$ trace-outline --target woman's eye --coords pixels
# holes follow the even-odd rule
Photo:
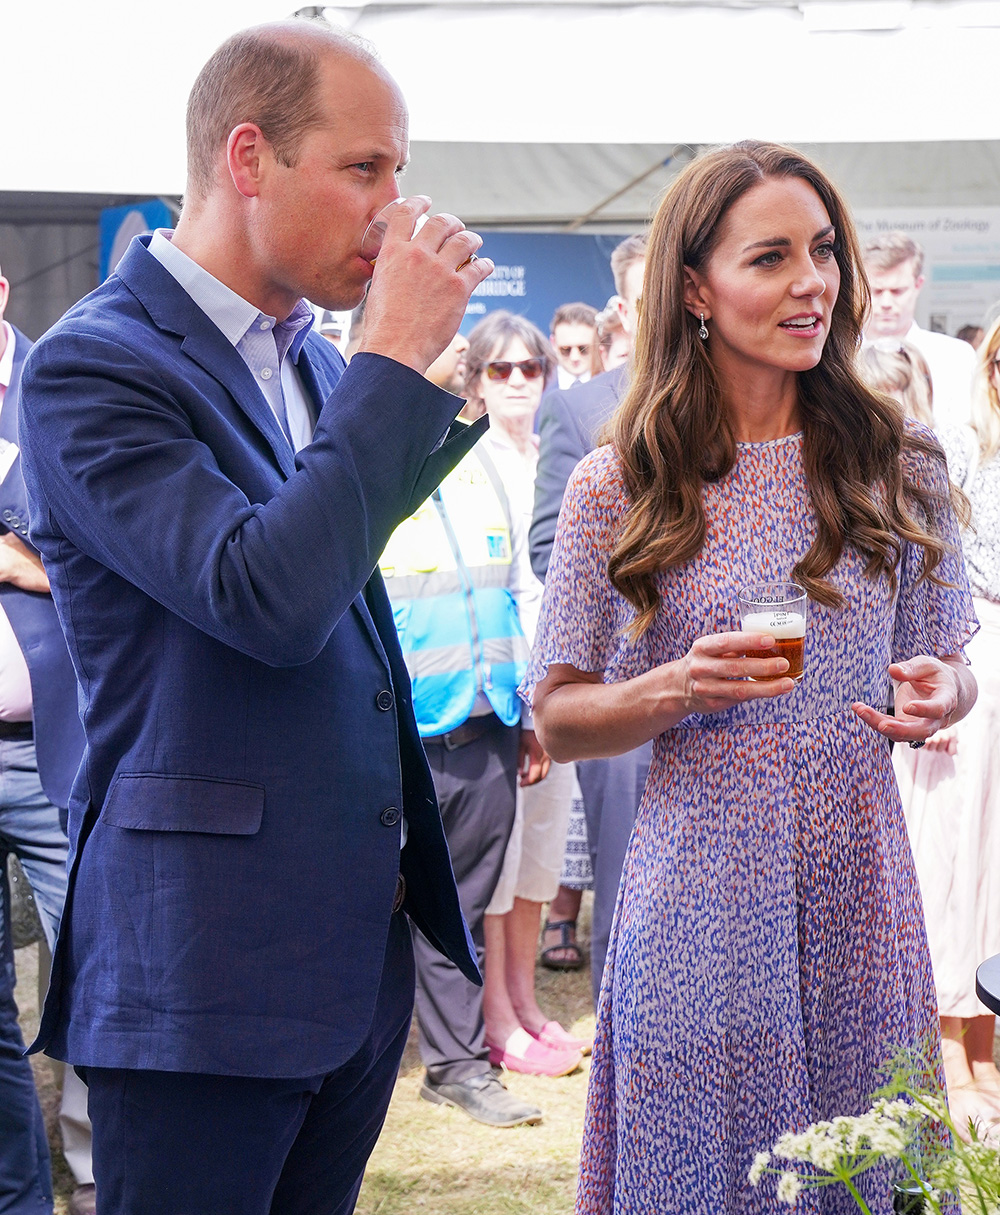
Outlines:
[[[823,242],[815,251],[816,256],[826,260],[834,257],[836,252],[836,245],[832,242]]]
[[[753,265],[768,266],[777,265],[781,259],[781,253],[773,250],[762,255],[752,263]]]

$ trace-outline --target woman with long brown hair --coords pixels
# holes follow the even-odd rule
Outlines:
[[[580,463],[567,489],[528,678],[540,740],[557,761],[615,754],[654,739],[653,763],[627,857],[601,997],[577,1207],[581,1215],[773,1211],[775,1195],[746,1181],[756,1150],[813,1119],[864,1109],[886,1056],[902,1046],[926,1052],[939,1067],[937,1012],[917,886],[887,744],[920,743],[969,711],[976,688],[961,651],[977,627],[959,552],[944,460],[933,436],[860,382],[854,364],[868,299],[852,225],[838,193],[818,168],[792,149],[746,142],[704,155],[683,170],[666,194],[652,226],[631,387],[613,423],[612,441]],[[785,658],[752,656],[775,647],[772,634],[738,629],[737,592],[749,583],[791,581],[805,587],[810,600],[804,676],[796,683]],[[890,1210],[886,1179],[870,1173],[864,1197],[877,1215]],[[895,718],[883,713],[891,679],[896,681]],[[841,1210],[828,1190],[822,1210]]]

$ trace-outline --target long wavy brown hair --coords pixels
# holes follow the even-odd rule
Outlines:
[[[902,456],[911,450],[944,457],[936,444],[904,430],[902,410],[894,402],[871,391],[856,374],[855,361],[870,299],[854,228],[841,197],[819,168],[792,148],[750,140],[704,154],[689,165],[668,188],[651,226],[631,384],[609,430],[620,460],[630,505],[609,563],[610,581],[637,610],[630,632],[637,637],[648,629],[660,605],[655,574],[695,558],[707,535],[702,487],[725,477],[736,463],[737,445],[726,400],[712,364],[709,347],[697,337],[699,321],[688,312],[684,301],[685,266],[701,272],[709,261],[728,210],[744,194],[768,178],[801,178],[815,189],[835,226],[840,288],[821,362],[797,376],[805,469],[817,525],[816,541],[794,566],[793,575],[816,601],[839,608],[844,598],[827,577],[849,544],[864,554],[868,578],[888,576],[894,586],[904,540],[923,546],[922,577],[932,577],[946,550],[935,523],[946,504],[907,477]]]

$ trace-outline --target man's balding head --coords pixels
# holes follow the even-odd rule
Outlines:
[[[293,167],[304,132],[324,121],[318,94],[321,64],[330,53],[358,62],[382,73],[376,57],[364,42],[315,20],[292,19],[255,26],[234,34],[216,50],[200,72],[190,94],[187,111],[188,200],[202,199],[214,188],[229,134],[242,123],[254,123],[268,140],[279,162]]]

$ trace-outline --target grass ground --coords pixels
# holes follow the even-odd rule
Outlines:
[[[370,1161],[356,1215],[417,1215],[424,1210],[442,1215],[568,1215],[572,1212],[589,1063],[571,1076],[555,1079],[509,1075],[505,1080],[510,1090],[544,1110],[540,1126],[496,1130],[475,1123],[458,1110],[425,1102],[418,1095],[423,1072],[417,1051],[415,1032],[411,1031],[383,1133]],[[543,1010],[575,1032],[593,1031],[589,972],[557,973],[537,968],[538,997]],[[40,1055],[32,1058],[50,1133],[57,1215],[63,1215],[75,1183],[61,1155],[57,1125],[58,1085],[53,1064]],[[37,946],[17,951],[18,997],[25,1037],[30,1040],[37,1024]],[[589,942],[589,895],[584,901],[580,922],[580,944]]]

